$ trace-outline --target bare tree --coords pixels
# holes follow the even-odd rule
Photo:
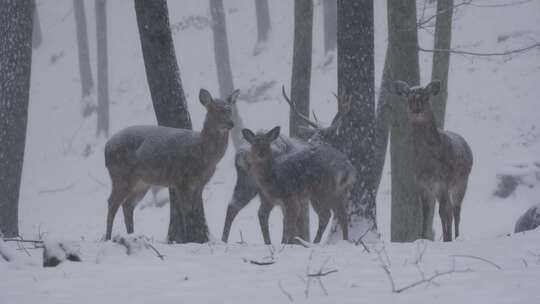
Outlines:
[[[337,0],[322,0],[323,6],[324,33],[324,45],[325,53],[329,52],[336,49],[337,43]]]
[[[234,90],[234,85],[231,67],[230,63],[225,13],[223,4],[223,0],[210,0],[210,9],[212,17],[212,23],[215,59],[220,93],[220,97],[224,99]],[[233,106],[233,117],[235,125],[231,132],[231,136],[234,148],[237,149],[241,146],[243,141],[241,131],[243,129],[243,125],[236,103]]]
[[[18,205],[24,156],[27,123],[31,69],[32,39],[34,2],[30,0],[6,0],[0,2],[0,65],[2,69],[0,76],[0,143],[0,202],[0,230],[5,237],[11,237],[18,236]]]
[[[271,29],[271,26],[269,10],[268,0],[255,0],[256,15],[257,21],[257,42],[253,54],[258,55],[264,49],[265,45],[269,38],[269,33]]]
[[[439,52],[435,51],[433,54],[432,80],[441,80],[441,89],[439,94],[433,97],[433,106],[436,120],[438,128],[444,128],[445,114],[448,92],[448,77],[450,61],[450,52]],[[447,49],[451,49],[451,41],[452,19],[454,5],[453,0],[437,0],[437,12],[436,16],[434,50]]]
[[[405,102],[395,95],[389,95],[388,102],[392,108],[390,145],[391,155],[391,182],[392,186],[391,221],[391,240],[395,242],[402,242],[413,241],[421,237],[423,218],[422,209],[417,194],[410,164],[410,128],[407,120]],[[416,0],[405,0],[397,1],[387,0],[388,12],[388,39],[389,43],[388,56],[390,67],[390,79],[405,81],[412,85],[418,84],[420,75],[419,71],[418,44],[416,21]]]
[[[349,221],[350,239],[355,240],[363,237],[369,232],[377,236],[375,193],[373,173],[373,164],[375,137],[375,112],[374,79],[374,13],[373,0],[360,0],[356,1],[338,0],[337,4],[338,24],[337,38],[338,50],[338,97],[351,99],[351,109],[343,119],[340,128],[340,137],[341,141],[338,145],[347,156],[357,171],[357,182],[352,191],[347,206]],[[340,233],[337,225],[334,225],[330,239],[335,241]]]
[[[294,9],[294,37],[293,56],[291,86],[291,101],[295,104],[297,112],[309,117],[310,92],[311,76],[312,46],[313,12],[313,4],[312,0],[295,0]],[[307,123],[298,116],[292,108],[290,112],[289,125],[290,129],[289,132],[291,137],[307,139],[302,135],[302,127],[308,127]],[[309,206],[306,202],[302,204],[300,211],[302,222],[298,224],[298,235],[305,240],[309,240]]]
[[[170,28],[167,4],[166,0],[135,0],[135,8],[147,78],[157,119],[159,125],[188,129],[192,128],[191,121],[182,85]],[[171,199],[170,210],[170,223],[168,233],[168,241],[181,243],[197,239],[201,242],[206,241],[207,235],[195,234],[194,231],[203,231],[200,226],[206,224],[203,214],[199,214],[197,218],[186,220],[174,191],[170,189],[169,194]]]
[[[87,27],[84,4],[83,0],[73,0],[77,39],[78,43],[78,50],[79,66],[82,94],[82,113],[84,117],[88,116],[95,110],[95,106],[90,99],[94,85],[91,71],[89,51],[88,42]]]
[[[109,134],[109,103],[108,80],[108,62],[107,39],[107,25],[106,4],[106,0],[96,0],[95,4],[96,18],[97,51],[97,85],[98,91],[97,116],[97,125],[96,134],[98,135],[102,132],[107,138]]]

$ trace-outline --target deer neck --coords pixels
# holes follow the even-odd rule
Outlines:
[[[255,174],[254,175],[259,184],[266,185],[270,185],[273,180],[275,180],[275,173],[273,169],[275,166],[275,160],[274,155],[264,160],[252,161],[252,166]]]
[[[417,149],[422,149],[427,146],[436,146],[440,145],[441,141],[440,133],[436,125],[434,115],[432,111],[429,111],[428,115],[428,119],[421,122],[411,122],[411,127],[413,147]]]
[[[206,160],[210,160],[214,159],[217,161],[223,157],[227,148],[228,144],[229,130],[218,129],[215,124],[210,121],[207,116],[205,120],[201,133],[202,152],[206,158]]]

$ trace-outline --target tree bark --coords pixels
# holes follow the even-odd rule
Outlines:
[[[147,78],[152,98],[152,101],[158,124],[164,126],[188,129],[193,129],[181,81],[180,74],[176,58],[169,21],[167,4],[165,0],[135,0],[135,8]],[[191,210],[183,210],[174,190],[169,189],[170,201],[170,221],[168,233],[168,241],[173,243],[198,242],[202,243],[208,240],[208,229],[204,215],[201,197],[201,206],[197,206],[198,213]],[[194,226],[187,227],[190,223]],[[188,213],[190,218],[186,219]]]
[[[34,13],[33,20],[33,24],[32,43],[32,47],[35,49],[39,48],[42,42],[42,34],[40,25],[38,12],[35,0],[33,0]]]
[[[258,55],[264,48],[265,44],[268,40],[271,27],[268,0],[255,0],[256,15],[257,21],[257,43],[254,50],[254,56]]]
[[[433,52],[432,80],[441,80],[441,88],[440,93],[432,98],[433,108],[437,126],[440,128],[444,128],[445,116],[448,92],[448,78],[451,52]],[[451,49],[451,29],[452,31],[453,0],[438,0],[437,5],[437,14],[435,28],[435,36],[434,49],[445,49],[443,50]]]
[[[98,135],[102,132],[107,138],[109,134],[109,103],[108,80],[108,61],[107,38],[107,25],[106,4],[106,0],[96,0],[95,4],[96,18],[97,51],[97,86],[98,92],[97,115],[97,125],[96,134]]]
[[[390,147],[391,151],[392,192],[391,215],[391,242],[404,242],[413,241],[421,237],[422,231],[422,209],[418,197],[410,164],[410,128],[407,118],[405,101],[398,96],[390,95],[388,104],[391,104],[392,110]],[[416,0],[403,0],[399,1],[387,0],[388,12],[388,31],[390,72],[392,81],[397,80],[405,81],[411,85],[419,85],[419,76],[418,42],[416,26]]]
[[[0,66],[2,70],[0,74],[0,144],[0,194],[0,230],[6,238],[18,236],[18,216],[19,196],[24,156],[29,97],[31,69],[32,39],[34,5],[31,0],[5,0],[0,2]]]
[[[390,97],[389,87],[391,84],[390,73],[389,50],[387,49],[386,53],[380,90],[378,98],[376,114],[375,131],[374,164],[374,170],[373,174],[374,178],[374,190],[376,194],[379,189],[385,162],[388,145],[389,130],[391,115],[391,106],[388,102]]]
[[[96,109],[91,99],[91,94],[94,86],[91,69],[88,42],[87,27],[84,4],[83,0],[73,0],[74,6],[74,10],[78,47],[79,69],[80,73],[81,87],[82,92],[81,96],[82,106],[82,113],[84,117],[89,116]]]
[[[360,0],[356,1],[338,0],[337,4],[338,24],[337,36],[338,52],[338,97],[343,98],[351,98],[352,102],[350,112],[343,116],[340,131],[341,144],[337,144],[347,156],[357,171],[357,182],[352,191],[347,204],[350,240],[356,241],[367,233],[369,239],[378,236],[376,221],[376,195],[374,186],[373,167],[375,136],[374,58],[374,13],[373,0]],[[329,240],[334,241],[341,239],[341,230],[335,220]]]
[[[210,0],[210,9],[212,17],[212,23],[215,59],[220,92],[220,97],[225,98],[231,94],[234,90],[234,86],[232,72],[230,63],[226,24],[225,13],[223,4],[223,0]],[[243,129],[243,124],[236,103],[233,106],[233,120],[235,124],[234,128],[231,131],[231,138],[235,149],[237,149],[243,145],[243,138],[240,131]]]
[[[324,39],[324,47],[325,53],[335,50],[337,45],[337,0],[322,0],[323,5]]]
[[[296,104],[296,107],[299,112],[309,117],[310,92],[311,74],[312,48],[313,14],[313,4],[312,0],[295,0],[294,9],[294,38],[293,55],[291,85],[291,101]],[[305,240],[309,240],[309,206],[307,202],[301,206],[300,212],[302,221],[298,223],[298,235]],[[303,138],[301,127],[308,127],[306,123],[300,119],[291,108],[289,118],[290,136],[296,138]]]

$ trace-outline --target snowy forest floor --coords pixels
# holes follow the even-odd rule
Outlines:
[[[442,276],[432,284],[425,284],[395,295],[377,254],[383,243],[370,244],[371,253],[365,253],[363,247],[343,243],[333,246],[317,246],[311,249],[295,246],[276,246],[275,265],[256,266],[243,259],[261,261],[271,252],[262,242],[256,214],[257,200],[241,212],[232,227],[229,246],[215,241],[210,245],[164,245],[169,218],[169,208],[138,208],[135,213],[135,231],[153,240],[156,248],[166,256],[163,262],[148,250],[127,258],[124,250],[112,244],[100,242],[105,228],[106,202],[111,185],[103,160],[104,138],[95,138],[95,117],[81,118],[80,85],[72,1],[37,1],[44,44],[33,53],[30,108],[20,204],[20,231],[25,238],[67,239],[80,249],[83,263],[65,263],[54,269],[41,269],[40,250],[29,250],[31,257],[11,242],[7,246],[19,258],[15,264],[0,263],[0,303],[84,303],[125,301],[131,303],[194,301],[207,303],[288,302],[288,293],[295,302],[382,302],[453,303],[457,300],[481,303],[537,303],[540,278],[540,231],[509,236],[518,217],[530,206],[540,202],[540,180],[533,178],[505,200],[493,196],[498,174],[517,164],[540,163],[540,85],[540,53],[536,48],[525,54],[497,57],[475,57],[452,55],[451,62],[446,127],[463,135],[471,145],[475,161],[462,212],[461,237],[454,243],[420,242],[409,244],[388,243],[390,232],[390,173],[387,167],[377,198],[377,221],[388,256],[382,252],[398,288],[419,280],[421,275],[415,262],[425,243],[426,251],[418,264],[426,276],[452,269],[461,270],[471,268],[470,272]],[[279,124],[285,134],[288,128],[288,105],[281,100],[280,85],[290,83],[293,33],[293,1],[271,1],[272,35],[264,51],[259,56],[252,56],[256,40],[255,11],[252,1],[233,0],[225,2],[231,60],[235,84],[244,94],[239,101],[240,112],[246,126],[253,129],[270,128]],[[111,134],[132,124],[156,124],[147,84],[132,1],[108,1],[109,71],[111,110]],[[489,52],[524,47],[540,40],[540,1],[535,0],[520,5],[507,7],[462,7],[455,15],[452,44],[455,49]],[[217,95],[218,87],[215,69],[211,30],[205,21],[209,14],[207,1],[168,1],[178,62],[195,129],[201,129],[204,111],[195,97],[202,86]],[[321,121],[330,122],[337,108],[332,93],[337,87],[335,53],[332,61],[323,51],[321,3],[315,0],[311,105]],[[209,229],[214,238],[221,236],[225,212],[236,179],[233,162],[234,150],[230,148],[204,193],[205,208]],[[376,42],[376,88],[379,86],[387,40],[385,1],[375,1]],[[95,25],[94,2],[85,0],[92,67],[95,74]],[[430,79],[432,53],[420,53],[422,84]],[[281,238],[281,212],[276,210],[269,218],[272,240]],[[426,49],[433,45],[433,27],[419,30],[420,45]],[[307,289],[306,273],[318,272],[324,264],[323,271],[339,270],[320,278],[324,287],[313,277]],[[119,211],[114,226],[115,233],[124,233],[123,217]],[[245,97],[265,87],[269,88],[256,98],[258,102],[247,102]],[[493,261],[501,270],[486,262],[452,255],[473,255]],[[317,226],[316,216],[311,212],[312,234]],[[440,221],[436,216],[434,229],[440,237]],[[429,17],[435,11],[431,5],[424,14]],[[247,244],[237,244],[241,237]]]

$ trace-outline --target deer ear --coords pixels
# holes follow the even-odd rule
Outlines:
[[[280,133],[280,126],[276,126],[278,127],[275,127],[267,133],[266,132],[266,136],[269,141],[273,141],[277,139]]]
[[[435,96],[439,94],[440,93],[441,85],[441,81],[437,80],[434,80],[426,86],[426,88],[431,95]]]
[[[247,129],[242,129],[242,133],[244,138],[248,143],[252,144],[254,140],[255,135],[251,130]]]
[[[201,104],[206,107],[213,101],[213,99],[211,95],[207,90],[203,89],[201,89],[199,93],[199,99]]]
[[[408,96],[410,89],[409,85],[406,82],[402,81],[397,80],[399,81],[394,81],[390,89],[391,92],[399,96]]]
[[[235,104],[236,102],[237,97],[239,96],[240,91],[241,90],[237,89],[236,90],[231,93],[231,94],[227,99],[227,100],[229,104]]]

